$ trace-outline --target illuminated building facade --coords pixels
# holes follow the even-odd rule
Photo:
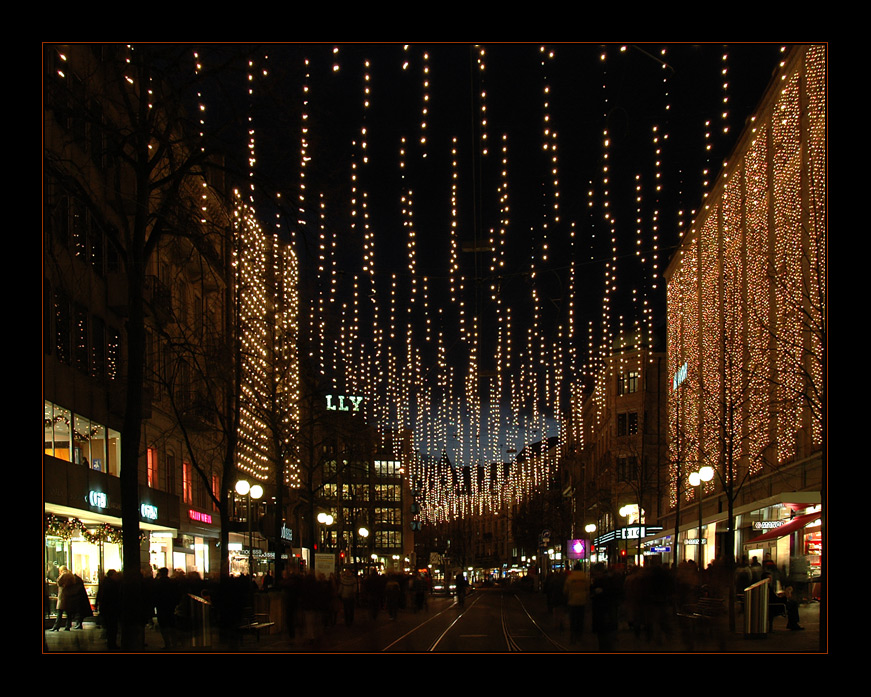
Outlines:
[[[679,533],[668,541],[675,561],[697,558],[704,566],[731,550],[738,556],[771,552],[779,568],[801,558],[813,566],[820,564],[818,516],[796,532],[759,539],[761,532],[786,523],[794,516],[819,510],[826,436],[826,381],[827,67],[826,46],[795,46],[787,52],[766,94],[668,268],[668,372],[671,382],[669,400],[669,492],[667,526]],[[708,465],[716,474],[708,484],[690,485],[688,475]]]

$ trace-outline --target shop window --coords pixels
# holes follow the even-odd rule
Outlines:
[[[107,473],[114,476],[120,476],[121,450],[121,441],[120,432],[107,428],[106,430],[107,436],[106,443]]]
[[[117,476],[120,470],[120,433],[89,419],[46,401],[44,408],[44,453],[53,457]]]
[[[71,412],[49,402],[45,402],[45,442],[44,453],[65,461],[71,461],[72,453],[71,432],[72,416]]]

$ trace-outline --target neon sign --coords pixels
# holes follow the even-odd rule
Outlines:
[[[100,508],[106,508],[107,506],[108,498],[106,494],[102,492],[94,491],[89,491],[88,497],[89,505],[93,507]]]
[[[189,518],[195,521],[210,524],[212,523],[212,515],[189,509]]]
[[[326,406],[327,410],[349,411],[358,412],[363,399],[363,396],[352,396],[340,395],[336,396],[337,403],[333,403],[334,395],[326,395]]]
[[[140,511],[141,517],[150,520],[156,520],[158,517],[158,510],[156,506],[149,504],[142,503],[140,507]]]

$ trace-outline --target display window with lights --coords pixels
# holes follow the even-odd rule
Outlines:
[[[120,433],[100,423],[46,400],[44,406],[44,454],[69,462],[116,476],[120,475]]]

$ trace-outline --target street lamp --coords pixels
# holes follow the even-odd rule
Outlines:
[[[357,532],[358,536],[364,538],[364,545],[367,550],[368,548],[368,543],[369,531],[366,527],[361,525]],[[357,571],[357,559],[358,559],[356,546],[356,542],[355,540],[354,560],[354,564],[355,572]]]
[[[261,485],[257,484],[252,485],[246,480],[237,480],[235,487],[236,494],[246,497],[247,509],[246,515],[248,526],[249,561],[248,568],[250,577],[253,579],[253,529],[251,511],[251,499],[259,500],[263,494],[263,489]]]
[[[334,519],[331,514],[324,512],[320,512],[317,517],[317,521],[323,526],[327,528],[334,523]],[[327,548],[325,541],[324,531],[322,528],[321,535],[321,541],[323,546]]]
[[[699,521],[697,538],[698,548],[698,567],[699,571],[703,571],[702,547],[703,512],[702,507],[702,491],[703,483],[711,481],[715,473],[713,468],[709,466],[703,466],[696,472],[690,473],[689,478],[690,485],[697,488]]]
[[[584,528],[586,533],[588,537],[587,542],[587,555],[588,567],[592,562],[591,547],[592,545],[593,535],[596,531],[597,527],[595,523],[589,523]]]

